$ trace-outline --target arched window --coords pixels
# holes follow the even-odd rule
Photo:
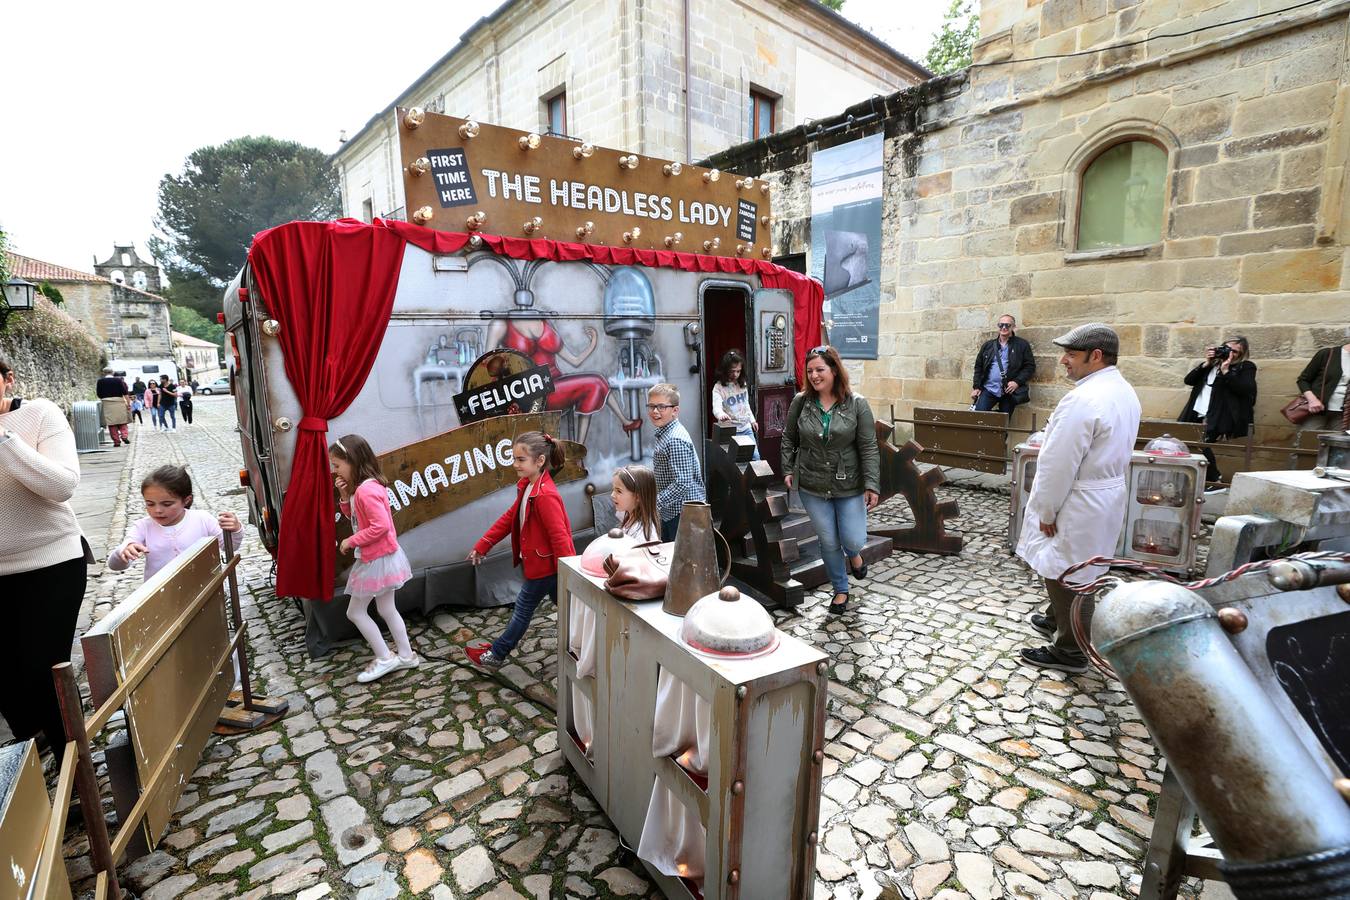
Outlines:
[[[140,290],[145,290],[148,283],[147,275],[142,271],[137,270],[133,274],[132,282],[134,287]]]
[[[109,278],[112,282],[119,284],[125,284],[125,278],[124,273],[120,270],[115,270],[110,273]]]
[[[1114,144],[1096,156],[1083,171],[1081,179],[1077,250],[1088,251],[1155,244],[1162,239],[1168,157],[1167,151],[1152,141],[1136,139]]]

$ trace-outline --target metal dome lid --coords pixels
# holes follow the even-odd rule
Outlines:
[[[582,554],[581,569],[588,574],[600,578],[606,578],[608,574],[604,567],[604,561],[610,554],[637,546],[638,542],[632,537],[624,534],[622,530],[616,527],[605,534],[592,540]]]
[[[1151,440],[1145,445],[1143,453],[1154,456],[1183,457],[1189,456],[1190,452],[1185,443],[1169,434],[1165,434]]]
[[[780,636],[768,612],[752,598],[745,598],[736,587],[727,586],[698,600],[685,616],[681,627],[681,639],[689,648],[706,655],[721,657],[744,658],[768,654],[778,647]]]
[[[1045,437],[1045,430],[1039,430],[1029,435],[1025,442],[1026,446],[1031,447],[1039,447],[1043,445]]]

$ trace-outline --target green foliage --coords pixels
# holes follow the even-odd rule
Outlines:
[[[946,14],[940,32],[934,35],[933,42],[925,57],[925,66],[936,75],[942,75],[968,67],[972,61],[972,46],[979,38],[979,15],[972,11],[972,4],[967,0],[953,0]]]
[[[63,408],[68,408],[68,400],[92,397],[94,383],[106,359],[102,346],[75,320],[44,297],[37,296],[32,311],[10,316],[4,330],[0,332],[0,353],[10,358],[22,380],[19,393],[24,396],[59,399]]]
[[[44,280],[37,286],[37,292],[51,301],[54,305],[61,306],[64,302],[64,298],[60,291],[49,281]]]
[[[323,152],[294,142],[249,136],[202,148],[189,155],[180,174],[166,174],[159,184],[156,226],[164,237],[151,239],[148,245],[169,278],[170,286],[163,294],[175,305],[190,307],[213,320],[224,288],[242,266],[250,242],[257,232],[294,220],[322,220],[335,218],[341,212],[336,173]]]
[[[820,0],[821,4],[836,12],[840,12],[844,4],[845,0]]]
[[[171,326],[173,330],[215,343],[223,349],[224,345],[224,327],[216,322],[207,319],[193,309],[184,306],[170,305]]]
[[[8,267],[8,259],[6,253],[8,242],[8,237],[4,231],[0,229],[0,284],[7,282],[10,275]]]

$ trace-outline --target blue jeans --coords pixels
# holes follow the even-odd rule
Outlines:
[[[505,659],[515,648],[523,637],[538,606],[546,596],[553,597],[556,603],[557,591],[557,574],[543,578],[525,579],[514,605],[513,615],[505,631],[492,645],[493,655],[500,659]]]
[[[799,495],[819,540],[820,551],[830,583],[836,593],[848,592],[848,560],[859,554],[867,539],[867,515],[865,493],[848,497],[830,498],[799,491]]]
[[[975,402],[975,411],[991,411],[995,409],[1006,414],[1011,415],[1016,405],[1014,399],[1007,395],[1001,396],[995,395],[986,388],[981,388],[981,393]]]
[[[177,412],[177,404],[173,406],[165,407],[161,408],[161,422],[166,428],[169,427],[168,420],[173,419],[172,427],[176,430]]]
[[[680,515],[676,515],[673,519],[662,521],[660,530],[662,542],[669,542],[674,541],[678,531],[678,527],[680,519]]]

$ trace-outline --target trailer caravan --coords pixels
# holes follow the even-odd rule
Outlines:
[[[519,584],[508,547],[500,547],[477,569],[465,561],[472,544],[512,502],[511,435],[540,426],[566,441],[575,461],[556,479],[580,547],[606,517],[612,472],[620,465],[651,462],[653,435],[645,407],[650,386],[669,381],[682,392],[680,417],[698,445],[709,433],[711,380],[723,352],[735,348],[745,353],[764,457],[776,470],[783,423],[797,380],[794,322],[802,287],[814,283],[764,262],[712,255],[609,252],[605,246],[465,233],[447,234],[404,222],[325,223],[351,240],[380,240],[392,230],[405,241],[391,272],[396,284],[372,366],[349,405],[326,422],[327,441],[352,432],[365,436],[381,459],[400,540],[416,575],[397,595],[400,609],[428,610],[442,604],[487,606],[512,602]],[[281,525],[305,412],[288,372],[317,361],[287,358],[283,331],[290,327],[260,273],[268,232],[255,241],[248,263],[224,295],[225,321],[232,360],[251,516],[269,550],[280,552]],[[306,603],[308,645],[315,654],[354,634],[341,604]],[[340,594],[347,559],[338,559],[334,587]],[[315,226],[319,223],[297,223],[272,231]],[[695,170],[688,181],[706,186]]]

